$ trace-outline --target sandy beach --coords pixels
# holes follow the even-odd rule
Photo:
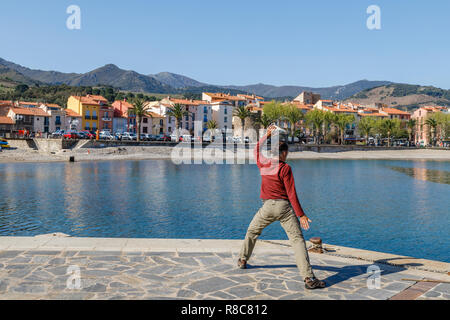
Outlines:
[[[68,161],[71,156],[75,156],[75,161],[99,161],[122,160],[172,160],[171,156],[174,148],[162,146],[146,146],[142,147],[134,146],[126,147],[90,148],[84,148],[73,150],[61,150],[53,153],[27,149],[3,150],[0,154],[0,163],[29,162],[41,162]],[[412,149],[414,150],[387,150],[365,151],[354,151],[338,152],[320,153],[308,151],[298,152],[291,152],[288,159],[337,159],[360,160],[421,160],[450,161],[450,150]],[[232,153],[227,155],[234,158],[235,154]],[[243,155],[237,155],[236,158],[242,158]],[[247,153],[246,158],[249,158]]]

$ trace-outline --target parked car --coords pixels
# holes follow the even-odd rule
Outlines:
[[[103,140],[114,140],[114,136],[108,131],[103,131],[99,133],[99,138]]]
[[[83,139],[95,139],[96,137],[96,135],[87,130],[84,130],[79,132]]]
[[[185,142],[191,142],[192,140],[192,136],[190,135],[183,135],[180,137],[180,141]]]
[[[137,136],[135,134],[127,132],[125,132],[121,134],[121,139],[124,140],[128,140],[130,141],[137,140]]]
[[[156,141],[162,141],[166,142],[171,141],[171,137],[165,134],[161,134],[157,136]]]
[[[156,137],[154,135],[148,134],[141,134],[141,141],[155,141]]]
[[[51,134],[51,138],[59,138],[63,137],[63,136],[65,132],[65,130],[58,130],[56,131]]]
[[[73,130],[70,130],[68,131],[62,136],[66,139],[79,139],[80,137],[80,136],[77,131]]]

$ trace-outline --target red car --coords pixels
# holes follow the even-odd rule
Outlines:
[[[79,134],[75,131],[69,131],[65,133],[63,137],[66,139],[78,139],[80,138]]]
[[[91,139],[95,139],[96,137],[96,135],[95,135],[89,131],[88,130],[84,130],[80,132],[84,137],[84,138]]]

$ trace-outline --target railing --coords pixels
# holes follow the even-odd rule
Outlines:
[[[99,118],[96,116],[92,116],[92,120],[97,120]]]
[[[108,121],[112,121],[112,119],[110,118],[102,118],[102,121],[106,121],[104,122]]]
[[[91,117],[89,116],[85,116],[85,120],[91,120]]]

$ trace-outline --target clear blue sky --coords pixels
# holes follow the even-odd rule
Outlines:
[[[245,84],[264,83],[276,85],[301,85],[318,87],[345,84],[361,79],[385,80],[450,88],[450,1],[374,0],[316,1],[288,0],[226,0],[148,0],[107,1],[101,0],[55,0],[43,1],[3,0],[0,13],[0,57],[31,68],[82,73],[110,63],[145,74],[167,71],[182,74],[203,82],[218,84]],[[81,30],[74,31],[66,29],[66,9],[71,3],[81,7]],[[381,30],[369,31],[366,26],[366,8],[373,3],[381,7]]]

